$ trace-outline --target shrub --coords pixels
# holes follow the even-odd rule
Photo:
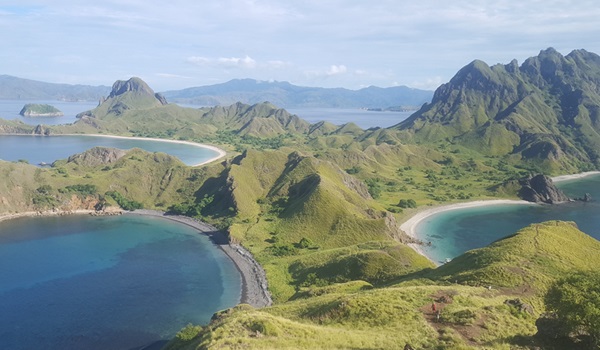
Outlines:
[[[417,206],[417,205],[414,199],[401,199],[399,202],[398,206],[401,208],[416,208]]]
[[[585,273],[577,273],[558,281],[552,285],[545,296],[546,305],[548,309],[556,314],[559,323],[564,330],[566,335],[573,333],[587,334],[591,339],[595,346],[600,345],[600,273],[596,272],[589,272]]]

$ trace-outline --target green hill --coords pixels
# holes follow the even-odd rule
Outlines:
[[[565,56],[551,48],[541,52],[537,57],[528,58],[520,67],[515,60],[506,65],[489,66],[481,61],[474,61],[460,70],[450,81],[437,89],[430,104],[425,105],[408,119],[394,127],[404,135],[422,143],[444,141],[478,150],[482,154],[493,156],[517,155],[525,161],[535,162],[548,171],[560,169],[573,171],[598,166],[600,162],[598,150],[600,145],[600,131],[599,120],[600,91],[597,84],[600,79],[600,56],[583,50],[576,50]]]
[[[297,300],[257,311],[244,305],[216,314],[210,325],[194,332],[196,338],[173,348],[191,349],[212,347],[221,348],[403,348],[406,343],[417,349],[525,349],[546,346],[545,340],[536,336],[536,320],[545,310],[543,295],[550,283],[575,271],[597,270],[600,265],[600,243],[578,230],[571,222],[548,222],[533,225],[488,247],[469,252],[434,270],[418,273],[398,284],[383,288],[374,288],[369,284],[355,282],[330,286],[325,288],[313,287]],[[439,322],[431,309],[432,299],[441,312]]]

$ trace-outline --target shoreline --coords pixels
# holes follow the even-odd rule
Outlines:
[[[140,137],[128,136],[110,135],[96,134],[56,134],[51,136],[84,136],[101,137],[122,139],[135,140],[145,140],[152,141],[173,143],[189,145],[195,147],[208,149],[214,151],[218,153],[216,156],[209,159],[198,164],[190,165],[192,167],[196,167],[204,165],[210,163],[226,156],[227,152],[215,146],[188,141],[167,139],[153,138]]]
[[[434,207],[422,210],[417,212],[407,220],[402,223],[399,228],[410,237],[416,240],[421,240],[418,236],[416,228],[421,222],[434,215],[449,211],[477,207],[499,205],[507,204],[514,205],[536,205],[533,203],[522,200],[500,199],[492,199],[488,200],[479,200],[475,201],[451,204]],[[437,265],[440,264],[425,253],[420,244],[411,243],[407,244],[418,253],[424,256]]]
[[[188,166],[193,167],[198,167],[213,162],[226,156],[228,152],[215,146],[188,141],[167,139],[153,138],[140,137],[128,136],[110,135],[98,134],[54,134],[48,136],[83,136],[100,137],[121,139],[136,140],[146,140],[150,141],[163,142],[183,144],[192,146],[200,148],[208,149],[214,151],[218,153],[217,155],[209,159],[199,163]],[[3,133],[2,135],[10,136],[14,135],[33,136],[47,136],[45,135],[33,135],[29,134],[9,133]]]
[[[268,291],[266,274],[263,268],[255,261],[250,252],[239,245],[229,243],[227,237],[213,226],[192,218],[184,216],[168,215],[160,211],[139,209],[131,212],[119,210],[118,211],[100,212],[94,210],[50,211],[34,211],[15,213],[10,213],[0,214],[0,222],[19,218],[36,217],[44,217],[74,215],[94,215],[98,216],[125,215],[133,215],[157,217],[177,222],[186,225],[195,229],[200,233],[208,236],[211,240],[232,262],[241,275],[241,292],[239,304],[244,303],[248,304],[256,308],[260,308],[272,305],[272,300]]]
[[[587,171],[589,172],[577,173],[579,174],[564,175],[553,177],[551,178],[553,182],[559,182],[573,180],[580,179],[589,176],[596,175],[600,174],[600,171]]]
[[[416,230],[417,226],[424,220],[434,215],[444,212],[453,210],[477,207],[506,204],[535,205],[535,203],[522,200],[498,199],[490,199],[444,205],[425,209],[418,211],[412,216],[402,223],[399,227],[402,231],[410,237],[418,241],[420,240]],[[588,176],[599,175],[600,171],[588,171],[588,172],[566,175],[562,175],[551,178],[553,182],[560,182],[580,179]],[[418,253],[424,256],[437,265],[439,264],[426,254],[422,248],[422,244],[413,243],[407,244]]]
[[[203,234],[208,236],[215,245],[224,252],[233,263],[240,274],[242,283],[240,303],[248,304],[256,308],[260,308],[272,305],[272,300],[268,291],[266,275],[264,270],[253,257],[251,253],[241,246],[237,244],[230,244],[225,234],[214,227],[208,224],[190,217],[175,215],[168,215],[161,211],[142,209],[129,212],[124,212],[124,215],[133,215],[157,217],[169,220],[183,224],[193,228]]]

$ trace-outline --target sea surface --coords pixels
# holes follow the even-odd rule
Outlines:
[[[0,118],[11,120],[20,120],[29,125],[36,125],[41,124],[50,125],[69,124],[77,121],[76,115],[80,113],[97,107],[98,103],[88,101],[76,102],[38,100],[32,101],[26,100],[0,100]],[[337,108],[288,108],[287,111],[300,117],[311,123],[326,121],[339,125],[352,122],[364,129],[375,127],[390,127],[408,118],[415,111],[403,112],[379,111],[372,111],[361,109]],[[59,117],[38,117],[36,118],[20,116],[19,113],[23,106],[28,103],[50,104],[63,112],[65,116]],[[183,104],[178,104],[183,107],[194,108],[202,107],[197,105]]]
[[[128,215],[113,217],[93,217],[81,215],[75,216],[14,219],[0,223],[0,348],[5,349],[140,349],[166,341],[187,324],[207,324],[213,312],[236,305],[240,300],[241,278],[233,263],[205,236],[185,225],[159,218]]]
[[[581,198],[586,192],[591,194],[594,200],[590,202],[572,202],[555,205],[535,205],[507,204],[460,209],[447,211],[428,217],[419,224],[416,229],[418,238],[426,242],[431,242],[431,246],[421,247],[425,254],[435,262],[442,263],[447,259],[451,259],[469,250],[486,246],[495,241],[515,233],[520,229],[534,223],[552,220],[574,221],[582,231],[597,239],[600,239],[600,175],[593,175],[579,179],[557,182],[556,185],[572,198]]]
[[[392,126],[408,118],[408,117],[416,111],[404,112],[378,111],[372,111],[361,109],[315,108],[291,108],[286,110],[291,113],[296,115],[312,124],[322,121],[326,121],[336,125],[352,122],[364,129],[375,127],[380,127],[384,128]]]
[[[195,165],[217,156],[218,152],[204,147],[187,144],[141,139],[127,139],[95,136],[71,135],[44,136],[24,135],[0,135],[0,159],[10,161],[26,160],[31,164],[45,163],[50,164],[56,160],[65,159],[74,154],[80,153],[96,146],[112,147],[126,150],[137,147],[150,152],[163,152],[175,156],[188,165]]]
[[[20,120],[27,124],[32,125],[44,124],[47,125],[70,124],[77,120],[76,115],[82,112],[93,109],[98,106],[98,102],[83,101],[81,102],[71,102],[52,100],[0,100],[0,118],[10,120]],[[29,103],[46,104],[54,106],[64,113],[64,116],[58,117],[24,117],[19,114],[24,105]]]

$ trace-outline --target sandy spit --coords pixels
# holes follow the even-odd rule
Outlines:
[[[189,145],[201,148],[209,149],[219,153],[214,157],[202,162],[191,166],[199,166],[207,164],[217,160],[226,156],[226,151],[214,146],[210,145],[202,144],[189,141],[177,140],[164,139],[156,138],[136,137],[124,136],[111,135],[97,134],[55,134],[54,136],[91,136],[96,137],[115,138],[119,139],[140,140],[145,140],[163,142],[183,144]]]

